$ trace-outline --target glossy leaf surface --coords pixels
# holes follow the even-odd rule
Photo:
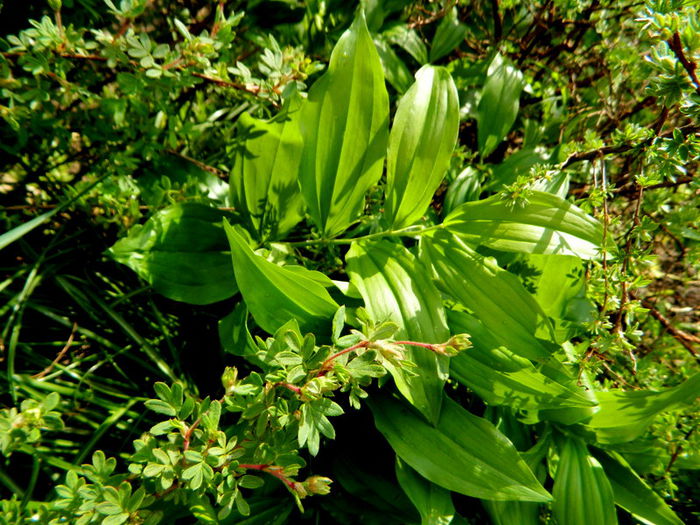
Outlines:
[[[397,229],[417,222],[428,208],[435,191],[440,184],[449,165],[450,158],[456,143],[459,124],[459,102],[456,87],[448,71],[444,68],[427,65],[416,72],[416,81],[400,100],[391,130],[387,161],[387,197],[385,205],[388,220]]]
[[[423,260],[431,264],[437,277],[437,283],[441,289],[471,311],[497,339],[515,354],[530,359],[543,361],[548,358],[553,348],[551,344],[533,336],[540,327],[545,334],[551,330],[548,319],[533,297],[530,295],[516,276],[499,267],[493,259],[485,257],[479,254],[457,237],[445,231],[440,231],[428,237],[424,237],[421,244]]]
[[[656,415],[664,411],[681,408],[685,404],[692,404],[700,395],[700,373],[694,375],[678,386],[660,391],[643,390],[635,391],[618,391],[598,392],[597,397],[600,403],[600,409],[587,425],[595,432],[599,443],[608,444],[628,442],[642,435],[651,423]]]
[[[555,477],[553,491],[554,501],[552,507],[553,516],[558,523],[570,525],[617,525],[617,518],[611,485],[601,465],[589,452],[584,442],[577,437],[567,437],[562,439],[557,448],[559,452],[559,461]]]
[[[396,463],[396,475],[401,487],[419,512],[421,517],[421,525],[449,525],[453,521],[455,510],[451,497],[450,491],[438,486],[424,478],[408,465],[397,458]]]
[[[376,322],[391,321],[395,322],[402,328],[396,337],[423,342],[445,342],[449,337],[442,300],[427,271],[404,246],[386,241],[374,242],[354,242],[346,256],[348,273],[364,300],[368,313]],[[400,392],[432,422],[436,422],[439,417],[443,386],[447,376],[449,363],[447,358],[423,348],[406,347],[406,357],[418,366],[410,375],[395,367],[389,368]]]
[[[473,347],[450,359],[450,375],[461,383],[469,387],[490,405],[506,405],[516,409],[541,410],[539,409],[579,406],[587,407],[596,405],[575,383],[574,377],[563,384],[543,374],[528,360],[514,354],[498,342],[480,321],[465,313],[451,311],[448,316],[450,327],[454,333],[469,333]]]
[[[614,495],[615,503],[635,516],[655,525],[682,525],[682,522],[675,513],[639,476],[625,460],[622,456],[615,452],[609,451],[596,450],[592,452],[600,462],[610,482]]]
[[[242,215],[252,231],[257,232],[257,239],[274,239],[282,237],[303,218],[303,201],[298,186],[299,166],[301,161],[302,147],[301,137],[298,130],[298,118],[301,99],[295,92],[282,112],[269,122],[252,117],[246,113],[242,114],[239,120],[239,136],[243,142],[235,157],[230,183],[233,204]]]
[[[352,25],[340,38],[332,53],[328,70],[312,87],[301,111],[300,129],[304,144],[300,176],[301,189],[311,218],[326,238],[342,233],[363,210],[365,193],[381,176],[388,138],[389,105],[382,67],[377,51],[367,29],[364,16],[360,10]]]
[[[594,259],[598,257],[603,235],[602,225],[598,221],[567,201],[549,193],[533,191],[523,205],[511,205],[496,195],[483,200],[465,203],[458,207],[445,218],[444,227],[457,235],[466,242],[475,245],[482,245],[505,251],[541,254],[551,254],[574,255],[584,259]]]
[[[443,18],[439,24],[432,42],[430,52],[430,61],[434,62],[445,56],[455,49],[464,39],[469,29],[459,21],[456,7],[452,7]]]
[[[400,458],[424,477],[436,484],[450,490],[474,497],[496,500],[547,501],[552,498],[540,484],[510,441],[489,422],[470,413],[449,398],[445,398],[438,425],[432,426],[406,405],[392,398],[375,396],[370,403],[378,430],[384,435]]]
[[[157,212],[143,225],[132,227],[127,235],[112,246],[108,252],[114,259],[128,266],[142,278],[150,283],[156,291],[171,299],[192,304],[208,304],[231,297],[238,291],[230,261],[229,248],[221,222],[228,214],[214,208],[194,203],[179,203]]]
[[[233,227],[226,223],[224,225],[231,248],[231,256],[237,281],[248,309],[258,325],[269,333],[273,333],[291,319],[296,319],[302,331],[328,332],[331,320],[339,306],[330,296],[313,271],[302,268],[290,269],[270,262],[253,252],[244,239]]]
[[[519,109],[519,99],[523,86],[522,73],[500,56],[496,55],[488,70],[487,79],[484,85],[477,110],[478,134],[479,150],[483,158],[488,156],[499,144],[503,140],[514,123]]]

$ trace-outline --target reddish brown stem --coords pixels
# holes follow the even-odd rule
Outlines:
[[[296,393],[297,394],[301,394],[301,388],[295,385],[289,383],[283,382],[282,382],[275,383],[275,386],[281,386],[290,390]]]
[[[395,341],[395,344],[404,345],[415,346],[424,348],[428,349],[432,351],[435,351],[435,345],[427,343],[418,342],[410,341]]]
[[[331,356],[324,361],[319,371],[320,372],[328,370],[332,361],[341,356],[350,352],[357,350],[361,348],[365,348],[371,343],[368,341],[361,341],[361,342],[348,348],[347,348],[336,353]]]

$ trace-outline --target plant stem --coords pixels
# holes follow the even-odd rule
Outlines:
[[[420,229],[416,229],[416,226],[411,226],[397,230],[393,230],[378,232],[352,238],[320,239],[286,243],[292,247],[302,246],[309,246],[327,244],[339,245],[350,244],[355,241],[366,240],[377,238],[409,236],[418,236],[423,235],[429,232],[444,228],[443,223]]]

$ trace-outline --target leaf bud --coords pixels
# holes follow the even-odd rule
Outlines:
[[[62,0],[48,0],[48,3],[50,7],[53,11],[58,11],[61,9],[62,5]]]
[[[236,367],[226,367],[222,375],[221,381],[227,395],[232,394],[235,388],[238,383],[238,371]]]
[[[329,478],[321,476],[311,476],[304,481],[304,485],[306,489],[309,494],[322,495],[326,495],[330,493],[330,485],[333,481]]]

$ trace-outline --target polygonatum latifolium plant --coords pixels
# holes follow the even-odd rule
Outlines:
[[[159,339],[142,339],[113,307],[140,302],[150,288],[109,283],[108,300],[94,303],[123,329],[135,343],[115,347],[96,366],[145,351],[163,375],[147,375],[144,382],[162,380],[148,406],[165,418],[138,440],[128,473],[97,453],[91,467],[75,468],[95,450],[99,437],[126,413],[137,422],[130,404],[93,426],[95,437],[51,468],[73,471],[59,491],[68,511],[83,520],[112,523],[165,520],[178,513],[204,521],[236,522],[246,512],[260,523],[287,521],[291,499],[276,498],[274,488],[286,487],[296,498],[326,490],[326,478],[297,479],[305,464],[336,432],[334,417],[368,397],[369,432],[380,432],[397,457],[396,478],[425,523],[459,523],[466,507],[481,523],[488,518],[462,497],[479,498],[493,523],[538,523],[547,516],[562,524],[615,523],[623,511],[653,524],[680,523],[670,506],[678,469],[698,467],[693,410],[700,378],[693,358],[697,322],[676,330],[643,289],[660,274],[655,258],[668,262],[671,240],[682,266],[697,256],[696,170],[697,166],[697,13],[693,1],[650,1],[643,6],[562,1],[534,6],[512,1],[473,9],[464,3],[367,2],[351,22],[354,4],[311,7],[275,30],[279,38],[260,34],[260,11],[230,12],[225,4],[164,19],[140,1],[108,4],[117,22],[111,29],[82,32],[61,22],[61,2],[51,2],[52,13],[14,39],[0,66],[11,101],[0,110],[14,130],[30,130],[20,145],[10,142],[11,172],[31,184],[46,170],[52,190],[85,172],[111,178],[85,200],[103,211],[129,197],[108,220],[130,230],[108,253],[134,270],[157,292],[222,319],[219,332],[226,363],[223,397],[200,399],[189,373],[179,367],[181,333],[159,321]],[[41,258],[20,291],[0,312],[10,314],[0,342],[9,341],[7,382],[16,397],[66,390],[66,377],[79,380],[72,397],[87,399],[78,365],[100,359],[88,351],[72,364],[52,361],[40,378],[12,372],[18,349],[31,361],[34,347],[16,347],[26,297],[32,293]],[[33,454],[35,472],[45,471],[46,450],[60,451],[65,440],[18,445],[25,435],[34,440],[51,427],[30,404],[5,418],[19,424],[7,449]],[[392,468],[356,476],[369,488],[362,501],[377,504],[385,487],[395,482]],[[673,357],[643,358],[641,326],[652,318],[652,336],[673,349]],[[26,490],[0,477],[18,497],[4,502],[9,517],[34,508],[32,480]],[[53,228],[70,201],[0,238],[2,248],[50,219]],[[303,56],[322,56],[333,47],[328,67],[304,94],[306,74],[315,70]],[[434,343],[468,332],[473,347],[448,360],[449,346]],[[208,367],[215,351],[197,341],[194,357]],[[181,377],[152,349],[166,342]],[[81,74],[108,73],[76,92]],[[37,155],[30,146],[51,128],[50,155],[44,138]],[[59,97],[39,98],[47,84],[57,83]],[[94,423],[95,416],[77,404],[76,417]],[[342,311],[358,333],[342,334]],[[341,523],[368,522],[354,510]],[[80,335],[97,341],[102,325],[96,332],[80,327]],[[328,510],[328,498],[319,498],[307,507]],[[79,305],[94,296],[72,288]],[[323,470],[347,490],[353,482]],[[361,437],[360,429],[349,429],[351,442]],[[22,282],[12,275],[0,288]],[[137,312],[158,312],[155,302]],[[129,227],[144,213],[146,224]],[[365,388],[374,377],[382,388]],[[674,302],[664,291],[656,300]]]

